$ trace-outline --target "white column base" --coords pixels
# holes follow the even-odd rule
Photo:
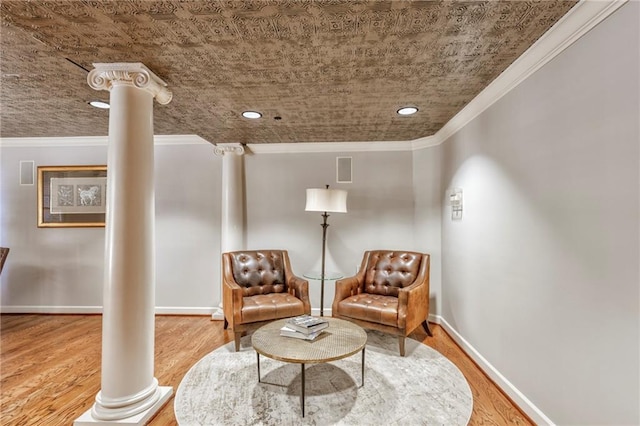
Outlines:
[[[146,425],[149,421],[169,400],[173,393],[173,388],[169,386],[159,386],[160,397],[157,402],[148,409],[136,415],[124,419],[108,421],[94,419],[91,414],[92,407],[72,423],[75,426],[97,426],[120,425],[134,425],[139,426]]]
[[[224,320],[224,314],[222,306],[218,306],[212,315],[212,320]]]

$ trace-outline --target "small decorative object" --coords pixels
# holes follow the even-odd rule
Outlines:
[[[453,188],[449,196],[451,207],[451,220],[461,220],[462,218],[463,204],[463,200],[462,189],[458,188]]]
[[[302,315],[296,317],[290,318],[285,321],[288,328],[305,334],[311,334],[322,330],[328,327],[328,322],[324,319],[307,315]]]
[[[311,341],[315,340],[324,330],[320,330],[313,332],[307,334],[293,329],[285,325],[280,330],[280,335],[282,336],[294,338]]]
[[[106,185],[107,167],[103,165],[92,166],[38,166],[38,227],[101,227],[105,226],[106,202]]]

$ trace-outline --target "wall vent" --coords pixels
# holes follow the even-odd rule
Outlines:
[[[20,185],[34,185],[35,178],[34,171],[35,170],[34,161],[31,160],[27,161],[20,161]]]
[[[336,166],[337,172],[336,179],[337,183],[352,183],[352,157],[336,157]]]

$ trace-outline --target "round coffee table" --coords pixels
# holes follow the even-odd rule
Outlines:
[[[367,338],[366,332],[357,325],[344,320],[329,318],[323,318],[330,323],[315,340],[311,341],[290,337],[280,336],[280,329],[285,325],[286,319],[278,320],[263,326],[254,332],[252,336],[252,345],[257,354],[258,382],[261,382],[260,369],[260,355],[281,361],[301,364],[301,402],[302,416],[305,416],[305,364],[324,363],[348,357],[360,351],[362,352],[362,365],[361,370],[362,386],[364,386],[364,371],[365,349]]]

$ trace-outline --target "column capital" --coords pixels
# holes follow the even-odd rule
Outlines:
[[[172,98],[172,92],[166,88],[167,84],[157,76],[142,63],[94,63],[94,69],[89,72],[87,79],[89,86],[96,90],[106,90],[110,91],[115,85],[130,85],[150,92],[157,100],[161,104],[168,104]]]
[[[214,150],[215,155],[222,156],[226,154],[230,154],[243,155],[245,152],[245,150],[241,143],[229,143],[227,144],[216,144]]]

